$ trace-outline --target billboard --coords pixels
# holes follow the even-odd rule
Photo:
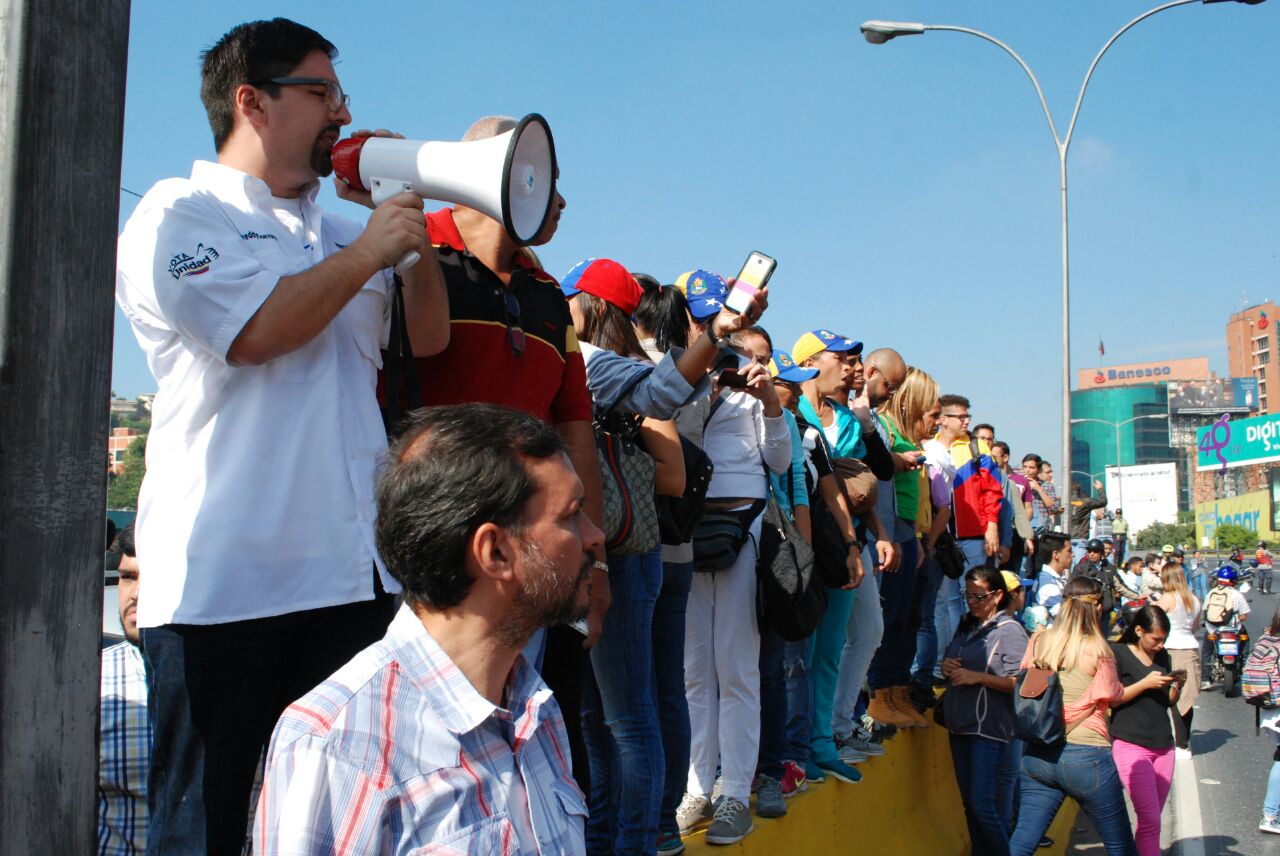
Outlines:
[[[1210,425],[1199,428],[1196,435],[1197,472],[1280,461],[1280,414],[1266,415],[1235,420],[1225,413],[1220,418]]]
[[[1225,412],[1242,415],[1258,411],[1258,378],[1210,378],[1191,381],[1172,381],[1168,383],[1169,412],[1196,415],[1218,415]]]
[[[1088,389],[1151,383],[1161,381],[1202,379],[1211,376],[1208,357],[1196,357],[1086,369],[1079,369],[1077,373],[1077,389]]]
[[[1218,525],[1234,524],[1257,533],[1259,539],[1271,542],[1277,541],[1277,536],[1270,526],[1270,493],[1264,490],[1233,497],[1201,503],[1196,506],[1196,531],[1197,545],[1201,548],[1212,548],[1215,544],[1215,532]]]
[[[1109,509],[1121,508],[1130,525],[1130,533],[1135,534],[1157,522],[1168,523],[1177,523],[1178,501],[1178,488],[1175,462],[1119,467],[1110,466],[1105,469],[1105,487]]]

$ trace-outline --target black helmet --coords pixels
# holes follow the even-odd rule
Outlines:
[[[1095,552],[1102,553],[1104,549],[1102,541],[1096,538],[1088,541],[1086,545],[1086,552]]]

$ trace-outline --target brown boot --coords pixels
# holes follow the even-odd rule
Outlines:
[[[911,702],[909,688],[905,686],[896,686],[889,689],[890,697],[890,703],[899,711],[910,718],[914,727],[927,727],[929,723],[928,719],[919,713]]]
[[[916,722],[904,712],[899,710],[892,702],[891,688],[883,688],[872,691],[872,696],[867,708],[867,713],[873,720],[885,724],[893,725],[900,728],[916,727]]]

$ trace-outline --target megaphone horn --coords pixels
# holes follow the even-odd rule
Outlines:
[[[371,136],[340,140],[331,151],[335,174],[353,187],[371,192],[376,205],[406,190],[421,197],[467,205],[501,222],[511,239],[523,247],[534,241],[552,216],[556,197],[556,167],[554,145],[549,125],[540,114],[528,114],[510,131],[491,138],[469,142],[427,142]],[[395,268],[401,271],[417,262],[416,253],[410,253]]]

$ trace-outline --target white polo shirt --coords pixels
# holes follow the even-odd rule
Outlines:
[[[142,574],[137,623],[144,628],[171,623],[216,624],[372,599],[374,562],[388,592],[400,590],[378,560],[373,538],[375,470],[387,446],[374,388],[393,287],[389,270],[372,277],[319,336],[300,349],[260,366],[228,366],[227,349],[283,276],[302,272],[356,239],[363,227],[326,213],[315,203],[318,181],[301,200],[302,224],[293,231],[275,217],[270,189],[263,181],[217,163],[196,161],[190,179],[169,179],[156,184],[139,204],[119,238],[116,295],[157,381],[136,529],[137,554]]]

